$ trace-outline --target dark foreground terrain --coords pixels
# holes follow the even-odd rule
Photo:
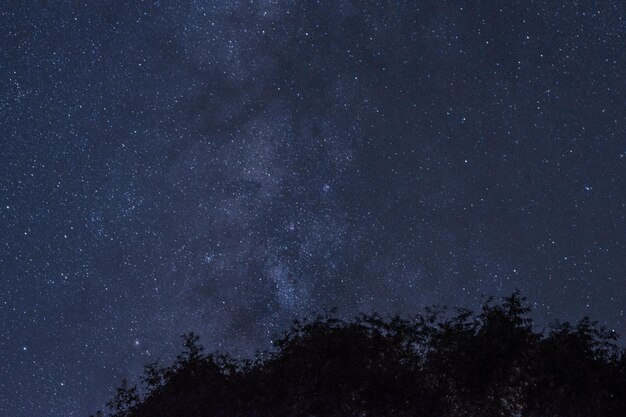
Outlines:
[[[144,387],[129,387],[125,382],[109,404],[111,417],[223,417],[372,416],[480,417],[503,416],[545,417],[626,417],[626,361],[624,350],[618,347],[616,335],[585,319],[577,324],[555,323],[547,333],[534,330],[523,298],[514,293],[500,304],[487,303],[479,313],[458,309],[453,314],[433,309],[413,319],[384,319],[375,315],[364,315],[352,321],[342,321],[327,315],[303,323],[295,322],[291,330],[274,343],[275,351],[259,355],[254,361],[236,361],[225,355],[205,355],[194,334],[185,335],[183,352],[170,367],[153,364],[147,366],[143,378]]]

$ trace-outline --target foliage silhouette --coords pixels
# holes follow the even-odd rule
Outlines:
[[[377,315],[362,315],[352,321],[339,320],[332,315],[318,316],[310,321],[295,321],[291,329],[274,343],[275,349],[253,360],[237,361],[225,355],[204,354],[197,335],[192,333],[184,336],[184,350],[170,367],[162,367],[155,363],[147,365],[142,381],[144,385],[141,397],[137,387],[130,387],[124,382],[109,405],[111,417],[159,417],[163,416],[202,417],[222,416],[226,417],[393,416],[489,417],[504,416],[539,417],[626,417],[626,357],[616,342],[618,336],[586,318],[577,324],[557,323],[546,333],[534,331],[525,299],[516,292],[498,304],[489,299],[478,313],[458,308],[452,316],[444,310],[429,309],[423,314],[411,319],[394,318],[384,319]]]

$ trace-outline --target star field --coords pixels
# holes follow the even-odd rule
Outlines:
[[[264,347],[295,318],[334,307],[345,316],[374,310],[384,314],[411,314],[431,304],[479,306],[486,295],[505,296],[518,287],[534,304],[534,316],[540,327],[555,319],[577,320],[586,314],[626,336],[625,176],[626,160],[626,9],[621,1],[535,2],[404,1],[164,1],[3,3],[0,7],[0,347],[0,415],[27,417],[85,416],[102,407],[122,377],[136,375],[147,361],[170,360],[179,350],[179,335],[194,329],[208,348],[246,355]]]

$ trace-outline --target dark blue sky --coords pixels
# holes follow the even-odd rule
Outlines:
[[[3,2],[0,8],[0,361],[0,415],[19,417],[83,417],[101,407],[122,377],[136,375],[144,363],[176,354],[181,332],[197,330],[207,348],[249,355],[294,318],[332,306],[347,316],[362,311],[411,314],[432,303],[477,307],[486,295],[503,296],[518,288],[530,298],[540,327],[557,318],[575,320],[587,315],[626,335],[625,177],[626,159],[626,9],[621,1],[409,1],[405,2],[252,0],[245,1]]]

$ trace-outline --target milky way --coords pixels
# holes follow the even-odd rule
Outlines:
[[[535,319],[541,327],[557,318],[577,320],[586,314],[625,335],[626,263],[624,254],[626,157],[626,9],[619,1],[404,2],[255,0],[251,1],[55,2],[4,2],[0,7],[0,353],[0,414],[16,417],[84,416],[102,407],[123,376],[135,376],[144,364],[160,358],[167,363],[179,349],[179,334],[197,330],[206,347],[246,356],[263,347],[293,319],[335,307],[340,315],[350,316],[362,311],[410,315],[431,304],[479,306],[487,295],[503,296],[518,288],[533,302]]]

